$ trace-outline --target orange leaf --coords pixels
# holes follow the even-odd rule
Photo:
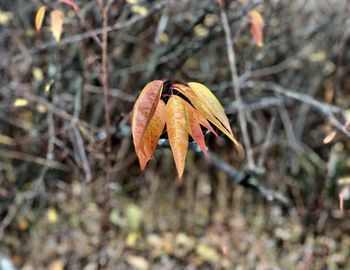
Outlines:
[[[187,115],[188,127],[188,131],[192,138],[200,148],[205,156],[208,157],[208,155],[205,143],[203,132],[200,126],[200,122],[199,121],[197,112],[191,105],[184,101]]]
[[[62,11],[60,10],[55,9],[50,13],[51,25],[51,31],[54,37],[57,42],[59,41],[61,36],[64,19],[64,17]]]
[[[40,30],[42,26],[43,21],[45,14],[46,10],[46,6],[41,6],[38,10],[36,14],[35,21],[35,26],[37,31],[41,31]]]
[[[159,102],[163,86],[163,81],[159,80],[156,80],[149,83],[144,87],[135,103],[133,110],[131,119],[131,123],[133,139],[134,144],[136,153],[139,153],[141,146],[142,141],[148,126],[155,112]]]
[[[250,31],[257,45],[257,46],[262,47],[263,45],[263,31],[264,21],[262,16],[259,12],[255,10],[251,10],[249,13],[250,25]]]
[[[142,145],[137,153],[139,159],[141,170],[145,170],[144,169],[156,150],[157,144],[165,125],[166,105],[162,100],[159,100],[158,105],[154,114],[151,120],[143,137],[142,141]]]
[[[183,174],[185,164],[188,145],[188,129],[187,120],[185,106],[185,101],[178,96],[172,96],[168,101],[166,108],[166,123],[168,136],[171,148],[174,158],[179,177],[180,179]]]

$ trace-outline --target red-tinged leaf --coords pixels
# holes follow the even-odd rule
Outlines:
[[[230,133],[232,135],[233,135],[229,122],[229,121],[225,113],[224,109],[218,100],[215,96],[207,87],[202,84],[195,82],[192,82],[188,83],[189,86],[195,93],[199,98],[209,109],[212,113],[224,126]]]
[[[136,153],[140,153],[139,152],[141,148],[141,143],[148,126],[155,112],[159,102],[163,86],[163,81],[159,80],[156,80],[149,83],[144,87],[135,103],[132,114],[131,123],[132,132],[135,149]]]
[[[168,101],[166,108],[166,124],[168,136],[171,148],[174,158],[179,177],[180,178],[182,177],[185,165],[186,158],[188,146],[188,129],[186,112],[185,107],[185,101],[178,96],[172,96]]]
[[[203,116],[196,110],[197,116],[200,124],[206,128],[216,136],[218,136],[217,134],[212,127],[205,117]]]
[[[223,0],[217,0],[219,6],[221,9],[223,2]]]
[[[182,85],[178,84],[174,84],[173,87],[187,97],[200,114],[213,124],[221,131],[222,131],[239,149],[240,145],[238,142],[233,136],[223,125],[213,114],[205,102],[202,102],[192,89],[192,88]]]
[[[80,9],[77,3],[72,0],[58,0],[58,2],[66,4],[73,8],[77,13],[78,11],[79,13]]]
[[[200,148],[205,156],[208,157],[208,155],[203,134],[198,117],[197,111],[189,104],[185,101],[185,106],[186,110],[188,125],[188,131],[192,138]]]
[[[262,16],[259,12],[255,10],[251,10],[249,13],[250,25],[250,31],[257,46],[262,47],[263,45],[263,31],[264,21]]]
[[[36,14],[35,21],[35,26],[37,31],[40,31],[45,15],[46,10],[46,6],[41,6],[38,10]]]
[[[142,171],[144,170],[148,162],[151,158],[152,157],[146,157],[146,155],[140,151],[138,154],[137,152],[137,154],[139,161],[140,167]]]
[[[141,170],[143,170],[153,155],[156,149],[158,141],[161,135],[165,125],[166,107],[165,103],[161,100],[160,100],[157,107],[155,112],[149,124],[142,140],[140,149],[137,153],[139,159]]]

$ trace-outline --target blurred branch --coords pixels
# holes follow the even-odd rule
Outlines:
[[[32,48],[27,50],[23,53],[14,56],[9,59],[5,59],[5,61],[1,61],[1,66],[6,66],[8,62],[16,62],[21,60],[27,56],[31,56],[49,48],[74,43],[81,41],[85,39],[92,38],[102,34],[104,30],[103,27],[82,33],[66,37],[61,39],[59,43],[53,41],[47,42],[37,47]],[[106,27],[106,32],[110,32],[122,29],[131,26],[136,23],[146,18],[141,15],[134,15],[129,19],[125,21],[115,23],[115,24]],[[151,15],[155,12],[162,8],[166,3],[166,1],[154,4],[148,11],[147,17]]]
[[[213,153],[209,153],[208,164],[218,170],[225,172],[230,178],[235,183],[258,192],[262,197],[268,201],[272,202],[276,202],[281,204],[285,206],[291,206],[291,203],[289,199],[283,195],[275,191],[270,190],[263,185],[259,183],[255,175],[255,171],[249,170],[240,171],[220,158],[220,157]],[[203,156],[203,154],[199,147],[192,141],[189,145],[192,150],[199,155]],[[167,139],[159,139],[158,146],[166,148],[171,146]]]
[[[69,171],[69,167],[66,165],[56,161],[48,159],[42,158],[25,153],[17,151],[9,150],[0,148],[0,156],[3,158],[14,159],[21,160],[34,163],[39,165],[48,167],[54,169],[65,171]]]
[[[74,102],[74,115],[73,113],[74,118],[72,119],[71,124],[73,131],[73,136],[75,143],[76,148],[78,153],[79,159],[85,174],[85,182],[87,183],[91,181],[92,179],[91,169],[90,166],[89,161],[86,154],[84,142],[76,123],[79,117],[81,106],[81,91],[82,86],[81,83],[80,83],[77,88],[75,97]],[[82,80],[79,81],[81,82]]]
[[[246,149],[247,155],[248,164],[248,168],[253,169],[255,166],[253,157],[253,153],[247,127],[247,123],[243,109],[242,100],[240,92],[240,83],[237,72],[235,55],[231,33],[226,12],[224,8],[221,8],[220,12],[221,16],[221,21],[224,29],[228,58],[230,66],[232,85],[237,103],[238,109],[238,113],[239,121],[243,138],[244,145]]]
[[[263,185],[259,183],[259,181],[254,175],[251,171],[240,171],[235,168],[231,165],[221,159],[216,155],[210,152],[209,164],[215,168],[224,172],[228,175],[233,182],[247,188],[257,191],[262,197],[268,201],[272,202],[276,202],[288,207],[292,206],[290,200],[282,194],[278,192],[270,190]]]
[[[248,81],[243,83],[243,87],[250,88],[258,88],[264,90],[269,90],[281,95],[285,96],[289,98],[297,100],[303,103],[309,104],[311,106],[315,109],[319,111],[327,117],[331,124],[339,130],[348,137],[350,138],[350,132],[346,128],[345,124],[342,124],[335,116],[335,114],[340,114],[345,119],[345,110],[337,106],[321,102],[308,95],[288,89],[284,88],[278,84],[271,82],[264,82]]]

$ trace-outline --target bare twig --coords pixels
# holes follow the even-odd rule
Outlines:
[[[103,0],[97,0],[100,11],[102,18],[102,63],[101,80],[103,88],[104,102],[104,115],[106,135],[106,171],[104,185],[105,199],[104,206],[104,210],[107,216],[109,212],[110,206],[110,194],[109,189],[111,173],[112,168],[111,153],[111,147],[110,118],[109,99],[109,95],[108,70],[108,60],[107,56],[108,46],[108,16],[109,4],[105,4]]]
[[[8,61],[15,62],[19,61],[28,56],[32,56],[32,55],[48,49],[52,47],[60,46],[68,44],[74,43],[102,34],[104,30],[104,27],[96,29],[67,37],[61,39],[59,44],[55,41],[51,41],[27,50],[15,56],[10,59],[5,59],[5,61],[1,61],[1,66],[6,66],[8,63]],[[135,15],[126,21],[118,22],[110,26],[107,26],[105,30],[108,32],[110,32],[125,28],[131,26],[136,23],[144,19],[145,17],[141,15]],[[156,11],[162,8],[165,4],[165,2],[159,2],[161,3],[154,4],[152,8],[150,8],[147,16],[151,15]]]
[[[240,91],[240,83],[239,78],[237,73],[235,55],[231,33],[228,21],[227,15],[224,8],[221,8],[221,21],[225,32],[226,44],[228,56],[230,67],[232,84],[238,108],[238,113],[239,121],[242,133],[244,145],[246,149],[247,154],[248,168],[252,169],[256,166],[254,164],[253,153],[247,127],[247,123],[244,112],[242,102]]]
[[[335,116],[335,114],[340,114],[345,119],[345,110],[337,106],[321,102],[308,95],[288,89],[284,88],[278,84],[271,82],[264,82],[248,81],[243,84],[244,87],[249,88],[258,88],[264,90],[269,90],[281,95],[283,95],[289,98],[308,104],[322,113],[329,120],[331,124],[347,136],[350,137],[350,132],[346,128],[346,126],[339,121]]]
[[[38,157],[25,153],[17,151],[14,151],[0,148],[0,156],[3,158],[22,160],[29,162],[31,162],[42,166],[46,166],[50,168],[65,171],[69,171],[69,167],[61,163],[56,161]]]
[[[213,167],[226,173],[230,178],[234,182],[245,187],[257,191],[265,200],[273,202],[277,202],[285,206],[291,206],[290,200],[282,194],[270,190],[264,186],[256,179],[254,171],[247,169],[249,170],[242,171],[238,170],[234,167],[223,160],[214,153],[209,153],[209,157],[208,161],[209,165]],[[194,152],[202,156],[203,154],[200,148],[194,143],[190,143],[189,146]],[[167,139],[159,139],[158,146],[167,148],[171,146]]]
[[[72,129],[73,131],[74,139],[76,143],[75,145],[77,148],[78,155],[85,174],[85,182],[90,182],[92,178],[91,170],[88,158],[87,157],[83,140],[79,130],[76,123],[79,117],[81,105],[81,84],[79,84],[77,88],[74,103],[74,115],[73,113],[74,118],[71,122]]]

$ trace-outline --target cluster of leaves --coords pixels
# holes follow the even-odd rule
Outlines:
[[[64,16],[62,11],[59,9],[53,9],[50,13],[50,29],[52,33],[53,36],[57,42],[59,41],[61,37],[64,20]],[[42,27],[46,12],[46,6],[41,6],[37,11],[35,19],[35,27],[37,31],[40,31],[41,27]],[[73,8],[77,13],[79,10],[79,6],[72,0],[57,0],[57,2],[66,4]]]
[[[153,155],[157,147],[158,141],[162,134],[166,132],[174,158],[179,177],[181,178],[184,170],[188,144],[189,135],[200,148],[206,157],[208,156],[202,127],[217,135],[210,124],[212,124],[229,138],[234,143],[241,154],[243,151],[240,145],[234,137],[227,117],[221,104],[211,91],[205,86],[196,82],[191,82],[187,84],[165,80],[156,80],[150,82],[144,87],[134,105],[131,121],[133,139],[135,150],[139,160],[141,169],[143,170]]]

